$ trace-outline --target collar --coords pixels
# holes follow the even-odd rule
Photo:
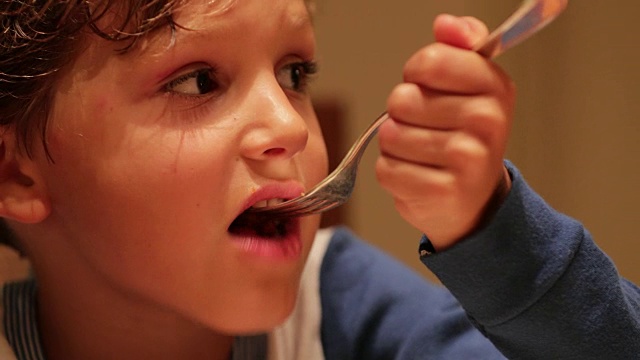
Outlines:
[[[7,283],[2,289],[2,304],[4,315],[2,324],[7,341],[15,354],[17,360],[45,360],[38,330],[36,310],[37,292],[37,283],[33,277],[23,281]],[[232,353],[232,360],[266,359],[267,349],[267,337],[264,333],[259,335],[235,337]]]
[[[44,360],[36,319],[36,299],[37,285],[33,277],[23,281],[9,283],[5,284],[2,293],[2,297],[4,312],[3,324],[5,335],[18,360]]]

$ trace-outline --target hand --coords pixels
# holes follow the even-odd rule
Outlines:
[[[515,89],[509,77],[494,63],[469,49],[489,34],[486,26],[477,19],[440,15],[434,22],[435,43],[420,50],[409,59],[404,68],[404,82],[395,88],[388,99],[387,110],[391,117],[379,130],[380,154],[376,166],[376,172],[379,182],[393,196],[396,208],[404,219],[427,235],[438,251],[447,248],[482,225],[496,200],[501,201],[508,192],[510,185],[503,161],[511,123],[515,97]]]

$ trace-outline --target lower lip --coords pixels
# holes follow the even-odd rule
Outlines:
[[[246,236],[238,235],[233,236],[234,243],[240,247],[243,252],[266,259],[281,260],[287,260],[298,259],[302,252],[302,242],[300,238],[299,224],[289,224],[289,228],[286,236],[275,238],[266,238],[253,235]]]

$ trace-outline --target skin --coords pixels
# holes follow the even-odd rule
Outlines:
[[[389,113],[394,121],[388,121],[379,129],[380,156],[375,167],[379,183],[393,195],[396,208],[404,219],[429,237],[436,250],[444,250],[483,225],[491,216],[496,207],[506,196],[510,188],[510,180],[502,161],[506,148],[514,108],[515,90],[510,78],[492,62],[469,50],[478,42],[488,35],[487,27],[477,19],[466,17],[460,18],[441,14],[434,22],[434,35],[437,42],[420,50],[409,59],[404,68],[404,82],[393,89],[387,104]]]
[[[224,12],[210,11],[205,0],[191,2],[176,15],[176,22],[195,31],[180,31],[172,48],[167,30],[149,39],[142,50],[119,56],[114,50],[121,46],[91,36],[87,48],[60,79],[47,138],[54,165],[42,154],[24,163],[22,170],[33,182],[42,209],[28,219],[34,225],[13,224],[34,264],[40,287],[39,300],[43,340],[49,359],[104,358],[135,359],[226,358],[231,343],[229,334],[265,331],[282,322],[290,312],[296,299],[300,275],[318,225],[319,216],[303,218],[294,236],[302,246],[300,253],[289,257],[260,256],[247,250],[227,229],[251,196],[265,186],[278,186],[273,197],[283,197],[288,190],[298,193],[320,181],[328,173],[325,148],[307,90],[294,90],[288,65],[315,59],[315,38],[304,1],[240,1]],[[202,96],[187,94],[197,88],[195,81],[170,83],[184,74],[214,66],[219,89]]]
[[[292,90],[287,65],[314,58],[315,44],[307,10],[301,0],[239,1],[226,12],[207,12],[208,0],[191,1],[177,16],[177,22],[196,31],[180,31],[173,47],[167,34],[161,32],[146,41],[143,48],[123,56],[114,54],[115,45],[92,37],[79,57],[60,78],[47,139],[55,163],[49,163],[41,150],[31,159],[18,150],[11,130],[2,133],[2,177],[0,187],[0,213],[16,233],[34,265],[39,284],[40,333],[49,359],[117,358],[122,359],[228,358],[233,334],[267,330],[282,322],[293,307],[302,268],[318,226],[318,216],[304,218],[294,236],[302,248],[292,256],[267,256],[249,250],[244,241],[226,231],[235,217],[259,195],[276,196],[307,189],[325,176],[327,168],[324,146],[307,91]],[[447,248],[483,224],[490,201],[501,198],[509,191],[502,162],[513,104],[513,89],[507,77],[490,62],[467,49],[487,33],[478,20],[442,16],[433,24],[437,42],[418,51],[406,64],[403,83],[393,90],[387,104],[392,119],[379,130],[381,153],[377,166],[377,178],[395,199],[397,209],[408,222],[430,236],[437,249]],[[208,66],[215,67],[220,86],[210,97],[167,93],[167,85],[184,74]],[[181,83],[171,89],[189,93],[194,83]]]

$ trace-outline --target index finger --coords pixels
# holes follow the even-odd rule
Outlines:
[[[475,45],[488,36],[489,31],[485,24],[481,21],[473,17],[458,17],[446,14],[441,14],[434,19],[433,29],[435,40],[442,43],[465,49],[472,49]]]
[[[414,83],[426,88],[439,91],[468,95],[488,93],[494,91],[500,82],[501,75],[493,63],[475,52],[440,43],[435,43],[420,50],[411,57],[404,66],[403,77],[405,82]]]

